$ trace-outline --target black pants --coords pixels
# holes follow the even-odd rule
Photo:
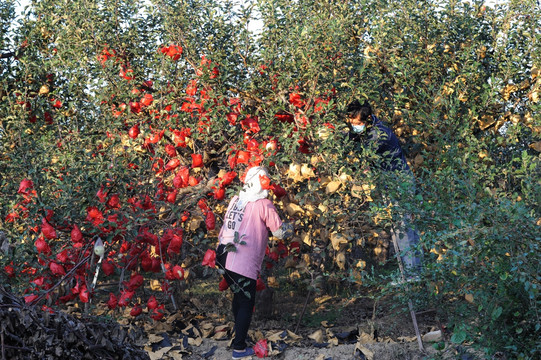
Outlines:
[[[237,273],[225,269],[226,260],[228,254],[225,250],[225,245],[219,245],[217,249],[217,263],[219,267],[225,271],[224,277],[234,294],[232,304],[232,308],[235,324],[235,337],[232,344],[234,350],[243,350],[247,346],[246,341],[248,330],[250,325],[255,303],[256,287],[256,280],[248,278]]]

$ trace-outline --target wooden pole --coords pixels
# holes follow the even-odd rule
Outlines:
[[[424,347],[422,341],[421,335],[420,334],[412,301],[409,298],[408,305],[414,328],[420,351],[424,351]],[[399,247],[395,236],[391,236],[392,238],[395,251],[403,283],[407,281],[406,280],[404,269],[404,266],[400,255],[400,251],[401,251]]]

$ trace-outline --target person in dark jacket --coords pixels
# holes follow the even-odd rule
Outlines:
[[[415,191],[415,180],[396,135],[373,114],[371,106],[366,101],[363,105],[357,100],[348,105],[346,120],[350,128],[349,139],[360,144],[362,153],[373,155],[370,162],[372,170],[385,172],[386,178],[396,180],[396,184],[386,184],[386,188],[393,186],[409,186],[409,191]],[[410,222],[411,216],[407,214],[402,214],[397,221],[394,221],[391,232],[394,244],[399,248],[395,250],[399,253],[404,270],[405,280],[410,281],[417,278],[417,275],[421,269],[421,254],[419,248],[419,235]],[[393,206],[397,206],[400,201],[399,197],[392,199],[386,194],[385,199]]]

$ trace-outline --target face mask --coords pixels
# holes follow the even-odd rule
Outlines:
[[[352,125],[352,129],[354,133],[363,133],[365,131],[366,127],[366,125],[364,124],[360,125]]]

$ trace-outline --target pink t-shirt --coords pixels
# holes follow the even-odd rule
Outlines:
[[[243,210],[238,210],[235,206],[238,200],[238,196],[234,196],[230,202],[224,218],[224,222],[219,234],[220,244],[234,243],[235,232],[239,233],[239,243],[236,244],[236,252],[228,252],[226,263],[226,269],[252,279],[257,279],[265,253],[268,242],[268,229],[272,232],[276,231],[281,227],[282,222],[273,203],[268,199],[261,199],[247,204]]]

